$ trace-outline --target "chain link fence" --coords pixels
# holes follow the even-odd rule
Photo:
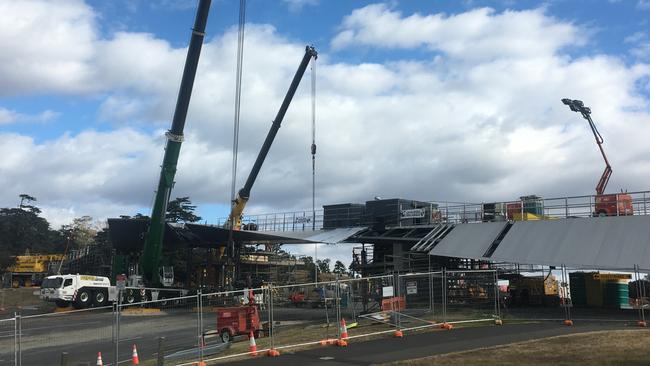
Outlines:
[[[18,355],[19,349],[18,350],[19,340],[17,336],[18,332],[18,325],[15,316],[14,318],[4,319],[0,320],[0,366],[12,366],[16,364],[15,360],[19,359]]]
[[[617,284],[620,311],[626,315],[620,318],[610,314],[619,314],[588,307],[578,278],[595,280],[594,273],[555,269],[522,275],[486,270],[436,271],[420,273],[403,273],[363,278],[344,278],[332,281],[275,286],[223,292],[197,293],[179,297],[141,296],[143,301],[97,308],[39,315],[15,316],[0,321],[0,366],[47,364],[59,364],[69,366],[95,364],[100,351],[105,365],[130,364],[136,347],[139,361],[154,365],[195,365],[197,361],[229,360],[304,348],[334,345],[347,341],[382,336],[401,336],[404,332],[465,326],[474,323],[519,320],[552,321],[624,320],[630,322],[645,322],[645,311],[648,307],[648,282],[637,271],[625,282],[615,276],[597,275],[604,291]],[[622,291],[624,282],[632,290]]]

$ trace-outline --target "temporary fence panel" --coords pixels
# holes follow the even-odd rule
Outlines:
[[[391,332],[397,329],[397,315],[404,303],[403,298],[400,298],[395,285],[395,277],[391,275],[352,279],[347,279],[339,281],[341,297],[341,319],[345,320],[348,337],[352,339],[377,334]]]
[[[270,347],[270,340],[268,333],[270,302],[270,290],[268,287],[233,291],[212,293],[203,295],[202,306],[202,333],[205,341],[204,346],[198,358],[205,360],[225,358],[248,357],[255,355],[254,349],[261,353]]]
[[[60,359],[62,352],[67,352],[70,362],[96,362],[97,354],[101,352],[105,363],[114,360],[113,345],[113,321],[114,315],[113,306],[102,307],[71,311],[19,317],[18,324],[18,342],[20,362],[17,364],[28,365],[46,364]]]
[[[336,287],[338,282],[332,281],[286,286],[274,286],[272,293],[272,323],[270,328],[273,338],[273,348],[280,349],[301,344],[316,344],[338,337],[338,306],[346,301],[343,297],[348,295]]]
[[[474,320],[493,319],[498,317],[498,292],[495,271],[487,270],[464,270],[462,271],[442,271],[443,280],[446,285],[442,294],[446,303],[445,311],[443,315],[445,321],[450,322],[470,320]]]
[[[116,320],[116,334],[119,342],[113,346],[119,354],[119,361],[130,362],[133,356],[134,346],[136,347],[139,360],[142,361],[156,358],[160,348],[165,357],[175,355],[181,359],[196,355],[201,334],[198,325],[200,307],[198,295],[184,296],[170,296],[152,301],[144,296],[145,301],[128,304],[120,304],[118,316]],[[160,342],[159,337],[164,337],[164,341]]]
[[[15,318],[9,318],[0,320],[0,366],[15,366],[15,358],[18,352],[18,340],[17,336],[18,330],[17,324]]]
[[[442,272],[436,272],[405,274],[399,275],[399,298],[403,299],[403,303],[399,318],[399,326],[403,329],[433,326],[438,323],[443,322],[443,289]]]

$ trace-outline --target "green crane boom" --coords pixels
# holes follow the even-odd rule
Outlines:
[[[140,259],[140,266],[145,279],[149,285],[159,285],[160,281],[157,274],[161,259],[167,206],[174,181],[181,146],[183,139],[183,132],[194,81],[204,36],[211,0],[200,0],[189,45],[171,128],[166,134],[167,140],[158,187],[152,211],[150,225],[145,240],[143,253]]]

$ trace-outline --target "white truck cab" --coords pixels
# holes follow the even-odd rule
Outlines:
[[[58,306],[63,307],[71,305],[76,308],[80,309],[92,306],[106,306],[109,302],[109,296],[114,297],[114,291],[111,287],[110,280],[106,277],[90,275],[70,274],[65,275],[59,275],[49,276],[44,279],[41,286],[40,294],[40,298],[47,301],[54,301]]]

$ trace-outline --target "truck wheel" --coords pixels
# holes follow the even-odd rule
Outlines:
[[[93,300],[93,304],[98,307],[100,307],[105,306],[108,300],[107,292],[104,290],[98,290],[94,293]]]
[[[60,300],[55,300],[55,303],[57,307],[64,308],[69,306],[70,305],[68,301]]]
[[[225,329],[221,331],[220,336],[223,343],[228,343],[230,342],[232,338],[229,331],[226,329]]]
[[[168,306],[170,303],[170,301],[168,301],[165,295],[159,295],[158,302],[158,307],[164,308]]]
[[[133,290],[127,290],[126,295],[125,293],[124,301],[128,304],[132,304],[136,302],[136,299],[135,294]]]
[[[92,292],[88,289],[83,288],[79,291],[73,304],[74,307],[78,309],[83,309],[89,307],[92,302]]]

